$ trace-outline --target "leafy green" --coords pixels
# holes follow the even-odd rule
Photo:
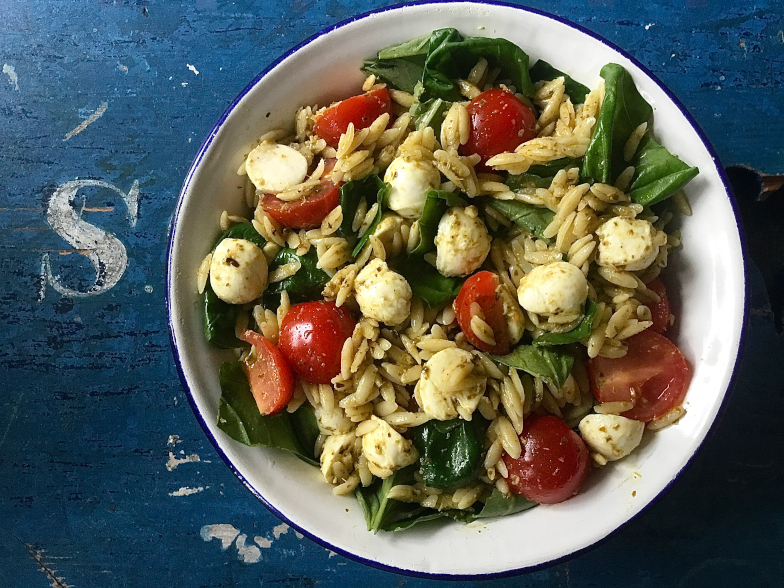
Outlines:
[[[413,93],[416,85],[421,79],[424,71],[423,64],[409,59],[377,59],[365,61],[361,69],[366,74],[373,75],[395,88],[409,93]]]
[[[385,182],[375,175],[370,175],[360,181],[367,182],[376,187],[376,196],[375,200],[379,205],[374,219],[366,230],[360,237],[352,252],[352,257],[358,256],[370,237],[376,230],[382,219],[384,211],[388,205],[388,200],[391,189],[391,185]],[[368,200],[368,206],[370,207],[372,203]]]
[[[353,221],[361,200],[365,198],[368,208],[377,201],[381,189],[386,185],[379,176],[372,174],[360,180],[354,180],[347,182],[340,187],[339,194],[339,199],[343,215],[342,223],[335,233],[336,236],[351,240],[356,239],[356,235],[352,228]]]
[[[556,174],[562,169],[568,169],[574,167],[580,167],[581,163],[581,158],[564,157],[542,164],[531,166],[527,172],[521,174],[509,175],[505,183],[512,191],[516,191],[527,188],[549,188]]]
[[[431,34],[426,34],[388,47],[378,52],[378,59],[410,58],[427,55],[430,42]]]
[[[417,130],[421,130],[429,126],[433,128],[436,136],[440,136],[440,130],[446,114],[451,107],[452,102],[445,101],[439,98],[434,98],[422,102],[418,102],[412,105],[409,111],[413,119],[414,125]]]
[[[234,348],[246,345],[235,337],[235,326],[241,306],[230,304],[222,300],[214,293],[208,280],[207,282],[202,299],[202,309],[205,318],[204,327],[205,337],[208,342],[218,347],[225,348]],[[251,223],[237,223],[231,227],[218,238],[216,245],[226,238],[249,240],[260,248],[265,247],[266,241],[255,229]]]
[[[214,292],[209,281],[207,281],[202,300],[202,308],[205,319],[204,326],[205,338],[211,344],[221,348],[235,348],[244,345],[235,335],[235,328],[237,317],[241,307],[237,305],[230,304],[220,299]]]
[[[446,277],[442,275],[431,265],[420,257],[409,257],[404,262],[396,264],[395,270],[405,278],[412,290],[413,294],[421,297],[428,307],[432,308],[439,307],[455,297],[458,293],[463,282],[463,278],[453,277]]]
[[[623,153],[625,145],[632,133],[641,123],[649,121],[652,115],[652,108],[639,93],[630,74],[620,65],[611,63],[604,66],[600,72],[605,81],[605,94],[593,133],[583,161],[582,175],[596,182],[608,183],[612,184],[620,173],[626,166]]]
[[[318,431],[318,426],[312,411],[309,407],[303,406],[293,416],[284,411],[272,416],[262,415],[259,411],[241,364],[241,362],[224,362],[220,367],[219,377],[222,394],[220,399],[217,426],[233,439],[249,446],[272,447],[288,450],[312,465],[319,465],[313,450]]]
[[[453,192],[438,190],[429,190],[426,195],[426,198],[422,213],[418,221],[420,240],[416,247],[411,251],[410,255],[415,256],[420,256],[436,249],[434,241],[440,220],[449,207],[456,206],[465,206],[466,202],[455,193]]]
[[[545,333],[534,339],[534,345],[562,345],[577,342],[584,339],[590,335],[593,321],[597,311],[597,305],[593,300],[587,300],[584,314],[579,324],[573,329],[567,332],[561,333]]]
[[[654,140],[648,132],[643,138],[631,163],[636,168],[629,193],[632,201],[645,206],[657,203],[669,197],[700,173],[697,167],[691,167]]]
[[[488,204],[496,209],[518,225],[528,230],[537,237],[546,241],[550,241],[543,234],[544,230],[550,223],[554,217],[555,213],[544,207],[536,206],[528,203],[512,200],[497,200],[493,199]]]
[[[455,489],[466,485],[477,479],[484,455],[484,440],[489,423],[476,413],[470,422],[460,418],[444,421],[432,420],[411,430],[412,439],[420,455],[420,468],[425,485],[443,489]]]
[[[572,78],[543,60],[540,59],[531,67],[529,71],[533,83],[541,81],[550,81],[562,76],[564,77],[565,92],[570,98],[573,104],[579,104],[584,103],[586,95],[590,92],[589,88],[572,79]]]
[[[571,371],[574,361],[574,357],[562,349],[536,345],[518,345],[508,354],[503,356],[491,355],[493,359],[500,363],[526,372],[534,376],[539,377],[558,388],[562,388]]]
[[[537,503],[529,500],[522,496],[514,494],[507,497],[495,488],[486,500],[482,509],[474,515],[474,519],[486,518],[511,515],[531,508],[538,505]]]
[[[294,261],[299,261],[301,265],[300,269],[293,275],[281,281],[269,285],[262,297],[263,306],[268,309],[276,309],[279,305],[282,291],[286,291],[292,304],[312,300],[320,299],[324,287],[330,278],[325,272],[317,267],[318,258],[315,248],[311,248],[304,256],[298,256],[292,248],[283,248],[278,253],[270,266],[269,271],[271,272],[278,267]]]

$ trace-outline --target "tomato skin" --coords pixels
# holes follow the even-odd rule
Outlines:
[[[627,339],[628,349],[626,356],[618,358],[595,357],[589,360],[588,367],[589,378],[594,396],[600,403],[636,400],[635,406],[621,415],[625,417],[646,422],[663,415],[683,402],[691,375],[690,368],[677,346],[662,335],[649,329]]]
[[[340,137],[347,130],[349,123],[353,123],[355,130],[365,129],[384,113],[392,114],[392,103],[389,91],[385,87],[346,99],[330,107],[317,117],[314,127],[314,133],[319,137],[325,140],[328,145],[337,149]]]
[[[653,325],[649,328],[658,334],[663,334],[670,325],[671,315],[669,300],[665,286],[659,278],[656,278],[646,285],[649,289],[656,293],[660,298],[660,302],[653,302],[647,305],[651,309],[651,314]]]
[[[520,458],[514,459],[504,452],[503,459],[508,471],[507,483],[512,491],[538,503],[547,504],[559,503],[577,494],[588,474],[589,454],[586,446],[578,434],[568,427],[564,421],[552,415],[534,415],[525,420],[523,432],[520,437],[523,450]]]
[[[528,107],[510,92],[499,88],[494,88],[481,93],[469,103],[467,107],[471,122],[471,131],[469,141],[460,148],[460,153],[464,155],[479,154],[481,158],[480,171],[490,170],[484,164],[496,154],[512,151],[521,144],[535,138],[536,116]]]
[[[279,223],[285,227],[297,229],[310,229],[319,227],[324,219],[339,203],[339,187],[343,182],[336,185],[328,177],[335,165],[336,159],[332,158],[325,161],[325,167],[322,175],[320,190],[296,200],[287,202],[279,199],[275,194],[266,193],[261,196],[260,204],[265,211]]]
[[[341,371],[341,355],[343,344],[352,334],[357,321],[348,309],[336,306],[334,302],[314,301],[293,305],[286,314],[280,326],[279,346],[284,355],[298,375],[310,383],[327,384]]]
[[[508,324],[503,311],[503,303],[498,292],[500,281],[496,275],[488,271],[480,271],[470,276],[463,284],[455,300],[454,305],[457,321],[467,340],[473,345],[482,351],[500,355],[509,353],[511,342]],[[471,320],[474,315],[471,308],[474,301],[478,304],[484,316],[484,320],[492,328],[496,343],[493,347],[477,337],[471,327]]]
[[[248,379],[251,391],[261,414],[266,415],[272,415],[282,410],[292,398],[294,393],[295,377],[291,367],[279,349],[271,342],[263,336],[253,331],[246,330],[240,338],[253,346],[254,351],[243,360],[243,369]]]

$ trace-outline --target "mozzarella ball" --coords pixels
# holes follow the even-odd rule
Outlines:
[[[622,217],[614,217],[599,227],[595,232],[599,238],[598,251],[598,264],[628,271],[637,271],[642,270],[650,266],[656,258],[659,252],[659,246],[653,242],[657,231],[650,222],[644,220],[630,219]]]
[[[231,304],[244,304],[253,301],[263,293],[268,283],[268,266],[266,258],[261,249],[255,244],[247,240],[226,238],[222,240],[214,250],[210,267],[210,284],[215,294],[222,300]]]
[[[476,207],[470,206],[465,208],[456,206],[449,209],[439,221],[435,242],[437,250],[436,267],[441,274],[448,277],[469,275],[480,267],[489,253],[491,245],[491,238],[486,227],[478,215]]]
[[[327,437],[323,445],[320,460],[320,467],[322,474],[327,482],[333,484],[339,484],[345,481],[337,476],[334,470],[334,464],[339,463],[344,464],[342,470],[349,474],[353,469],[355,461],[355,444],[356,434],[352,431],[347,433],[331,435]]]
[[[474,356],[469,352],[455,347],[442,350],[434,354],[423,366],[421,376],[415,388],[415,397],[422,410],[431,418],[444,421],[453,419],[459,416],[466,420],[471,420],[471,415],[476,409],[485,391],[486,385],[486,377],[474,373]]]
[[[307,159],[298,151],[288,146],[268,142],[264,142],[249,153],[246,160],[246,173],[250,179],[259,191],[269,193],[279,192],[303,182],[307,174],[308,168]]]
[[[389,258],[397,256],[402,250],[405,245],[400,238],[396,243],[395,235],[399,234],[402,226],[407,222],[399,215],[394,213],[385,213],[373,234],[382,242],[387,256]]]
[[[578,427],[581,435],[586,444],[595,452],[605,457],[609,462],[620,459],[631,453],[641,442],[645,426],[643,422],[630,419],[618,415],[606,414],[591,414],[584,417],[580,422]]]
[[[521,279],[517,292],[519,302],[523,309],[529,312],[546,315],[555,315],[564,313],[579,312],[588,295],[588,282],[581,270],[572,264],[565,262],[556,262],[536,267]]]
[[[388,202],[388,207],[405,218],[418,218],[422,213],[428,190],[439,188],[441,176],[437,168],[430,161],[415,160],[404,157],[395,158],[387,169],[383,180],[391,185]]]
[[[385,421],[374,415],[370,418],[376,425],[374,429],[362,436],[362,452],[367,461],[368,469],[376,476],[383,479],[388,477],[396,470],[416,462],[419,456],[411,440],[406,439]]]
[[[354,284],[355,298],[363,315],[389,325],[396,325],[402,323],[409,316],[412,294],[412,290],[404,277],[390,269],[384,261],[377,259],[372,259],[357,275]]]

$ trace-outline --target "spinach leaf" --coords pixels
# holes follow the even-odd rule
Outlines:
[[[464,278],[454,277],[446,277],[442,275],[431,265],[423,259],[418,257],[410,257],[396,265],[393,269],[402,275],[407,281],[412,290],[413,294],[421,297],[428,307],[433,308],[440,306],[457,296]]]
[[[565,92],[570,98],[574,105],[584,103],[586,95],[590,92],[589,88],[579,83],[563,72],[555,68],[545,61],[540,59],[531,67],[529,71],[533,83],[541,81],[550,81],[562,76],[564,76]]]
[[[360,180],[354,180],[347,182],[340,187],[339,194],[339,199],[343,215],[343,219],[340,227],[336,230],[335,235],[349,240],[356,239],[356,235],[352,229],[353,220],[360,202],[363,197],[365,198],[368,208],[377,201],[381,188],[387,185],[376,175],[372,174]]]
[[[364,73],[369,75],[372,74],[384,82],[393,87],[408,93],[414,93],[416,85],[421,79],[424,71],[424,59],[415,60],[409,59],[394,58],[392,59],[384,59],[366,60],[361,68]]]
[[[531,508],[538,505],[536,502],[531,501],[520,495],[512,495],[508,497],[503,494],[495,488],[486,500],[482,509],[474,515],[474,519],[494,517],[511,515]]]
[[[431,34],[422,80],[423,92],[422,99],[439,98],[449,101],[457,101],[463,99],[456,85],[452,80],[466,77],[479,58],[483,57],[488,60],[489,67],[501,67],[500,79],[510,79],[517,90],[527,96],[533,95],[533,88],[528,69],[529,57],[523,50],[507,40],[482,37],[464,37],[455,29],[439,29]]]
[[[409,111],[413,119],[414,125],[417,130],[421,130],[429,126],[433,128],[437,137],[440,136],[440,130],[446,114],[451,107],[452,102],[445,101],[439,98],[434,98],[422,102],[418,102],[412,105]]]
[[[297,256],[295,250],[288,248],[284,248],[279,251],[269,268],[270,272],[282,265],[298,260],[301,264],[300,269],[293,275],[281,281],[269,285],[262,298],[264,308],[275,310],[279,305],[282,291],[286,291],[292,304],[321,298],[323,289],[330,278],[325,272],[317,267],[318,258],[315,248],[311,248],[304,256]]]
[[[456,206],[466,206],[467,203],[455,193],[446,191],[432,189],[427,192],[422,214],[418,220],[420,239],[418,244],[410,254],[412,256],[420,256],[436,249],[434,241],[438,229],[438,225],[442,217],[449,207]]]
[[[233,439],[248,446],[272,447],[290,451],[305,461],[314,465],[319,465],[313,450],[314,445],[311,441],[318,430],[314,416],[303,413],[295,418],[285,411],[269,417],[260,414],[241,364],[241,362],[225,362],[220,366],[219,377],[222,394],[220,399],[217,426]],[[301,407],[297,412],[304,411],[311,411],[306,407]],[[300,430],[303,425],[308,427]]]
[[[376,191],[376,201],[379,205],[374,219],[370,225],[357,242],[352,252],[352,257],[358,256],[370,237],[376,230],[382,219],[384,211],[388,206],[388,200],[391,189],[391,185],[385,182],[375,175],[365,177],[362,181],[366,181],[375,187]],[[368,206],[372,206],[372,202],[368,201]]]
[[[214,292],[209,281],[207,281],[202,300],[202,306],[205,319],[204,330],[206,340],[213,345],[222,348],[234,348],[246,345],[235,336],[235,326],[241,306],[230,304],[220,299]]]
[[[591,300],[587,300],[584,314],[579,324],[573,329],[564,333],[546,333],[539,336],[533,341],[535,345],[562,345],[577,342],[590,336],[592,324],[597,310],[597,304]]]
[[[412,429],[412,439],[420,455],[420,470],[427,486],[444,489],[457,489],[477,479],[484,456],[484,441],[489,422],[476,413],[470,422],[459,418],[446,421],[431,421]]]
[[[568,169],[574,167],[580,167],[582,159],[578,158],[564,157],[542,164],[531,166],[527,172],[508,176],[505,183],[512,191],[516,191],[527,188],[549,188],[556,174],[562,169]]]
[[[582,158],[564,157],[547,162],[530,166],[527,173],[537,175],[543,177],[553,177],[562,169],[568,169],[581,166]]]
[[[410,58],[427,55],[430,43],[431,34],[426,34],[388,47],[379,51],[377,55],[379,59]]]
[[[535,345],[519,345],[508,354],[503,356],[491,355],[493,359],[500,363],[526,372],[534,376],[539,377],[558,388],[562,388],[573,366],[574,358],[567,352],[558,348]]]
[[[544,237],[543,233],[554,217],[555,213],[544,207],[536,206],[528,203],[512,200],[498,200],[492,199],[488,204],[503,214],[513,222],[529,231],[538,238],[548,241],[551,240]]]
[[[654,140],[648,132],[643,138],[631,163],[636,169],[629,193],[631,200],[636,203],[646,206],[659,202],[669,197],[696,176],[699,172],[698,167],[691,167]]]
[[[639,93],[630,74],[620,65],[611,63],[604,66],[600,72],[605,81],[605,94],[593,133],[583,161],[582,175],[596,182],[613,183],[619,174],[626,166],[623,155],[624,147],[635,128],[644,122],[649,121],[652,115],[652,108]]]
[[[204,327],[205,337],[208,342],[220,348],[235,348],[247,345],[235,337],[235,326],[241,306],[230,304],[222,300],[214,293],[208,280],[202,297],[202,309],[205,318]],[[255,229],[251,223],[237,223],[231,227],[218,238],[216,245],[226,238],[244,239],[254,243],[260,248],[265,247],[266,241]]]

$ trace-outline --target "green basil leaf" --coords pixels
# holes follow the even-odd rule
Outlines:
[[[286,291],[292,304],[313,300],[321,299],[323,289],[330,278],[325,272],[317,267],[318,258],[315,248],[311,247],[309,251],[303,256],[298,256],[294,250],[289,248],[284,248],[279,251],[269,268],[270,273],[280,266],[295,261],[299,261],[301,265],[300,269],[293,275],[281,281],[269,285],[262,297],[263,308],[275,310],[279,305],[282,291]]]
[[[503,356],[491,355],[493,359],[500,363],[526,372],[544,380],[560,389],[562,388],[571,371],[574,361],[573,356],[559,348],[535,345],[519,345],[508,354]]]
[[[544,237],[543,233],[546,227],[551,223],[555,213],[548,209],[523,202],[512,200],[499,200],[491,199],[488,204],[503,214],[513,222],[529,231],[538,238],[548,241],[551,240]]]
[[[503,494],[495,488],[485,502],[483,508],[473,517],[476,519],[511,515],[531,508],[537,505],[537,503],[529,500],[522,496],[513,494],[508,497]]]
[[[641,123],[649,121],[652,115],[652,108],[639,93],[630,74],[620,65],[610,63],[604,66],[600,72],[605,81],[605,94],[593,133],[583,161],[582,175],[596,182],[612,184],[620,173],[627,166],[623,154],[625,145],[632,133]]]
[[[501,67],[500,79],[510,79],[517,90],[527,96],[533,95],[533,88],[528,69],[529,57],[524,51],[506,39],[494,39],[483,37],[464,37],[455,29],[440,29],[432,33],[429,42],[429,51],[426,59],[422,81],[424,99],[437,98],[452,102],[463,99],[454,81],[459,78],[465,78],[481,57],[487,59],[490,68]]]
[[[208,279],[202,298],[202,307],[205,320],[204,325],[205,338],[211,344],[221,348],[234,348],[246,345],[235,336],[235,328],[237,317],[241,307],[237,305],[230,304],[220,299],[214,292]]]
[[[217,423],[219,428],[236,441],[250,446],[279,448],[293,453],[305,461],[314,465],[319,465],[313,451],[314,444],[309,444],[314,435],[312,429],[300,434],[295,426],[295,422],[300,424],[308,422],[308,417],[304,414],[296,419],[284,411],[275,415],[268,416],[260,414],[241,364],[240,362],[227,362],[220,365],[219,377],[222,394],[220,398]],[[311,423],[316,422],[313,416]]]
[[[428,307],[432,308],[439,307],[457,296],[464,280],[463,278],[443,276],[431,265],[423,259],[418,257],[410,257],[399,263],[393,268],[405,278],[412,290],[413,294],[421,297]]]
[[[534,345],[564,345],[580,341],[591,335],[592,324],[596,314],[597,306],[594,301],[588,300],[586,303],[585,312],[579,324],[573,329],[564,333],[545,333],[534,339]]]
[[[563,72],[555,68],[545,61],[540,59],[531,67],[529,72],[533,83],[541,81],[550,81],[560,77],[564,77],[565,92],[570,98],[574,105],[584,103],[585,98],[590,91],[587,87],[579,83]]]
[[[643,138],[639,145],[638,150],[630,165],[635,165],[635,172],[629,192],[630,197],[633,202],[646,206],[654,204],[668,198],[697,175],[699,171],[697,167],[691,167],[654,140],[648,132]]]
[[[397,89],[413,94],[417,83],[421,80],[424,70],[423,63],[423,59],[416,60],[393,58],[391,59],[384,59],[366,60],[361,68],[364,73],[370,75],[374,75],[380,80]]]
[[[420,455],[420,470],[425,484],[432,487],[444,489],[457,489],[477,480],[484,457],[484,441],[489,422],[476,413],[470,422],[459,418],[446,421],[430,421],[411,430],[412,439]]]
[[[384,211],[388,206],[388,200],[391,189],[391,185],[382,181],[378,176],[372,175],[365,178],[361,181],[367,181],[376,187],[376,201],[379,205],[375,218],[367,229],[359,239],[352,252],[352,257],[358,256],[370,237],[376,230],[382,219]],[[368,204],[369,208],[372,204],[369,200]],[[369,178],[374,178],[374,180],[369,180]]]
[[[428,52],[430,42],[431,34],[426,34],[385,48],[379,51],[377,55],[379,59],[410,58],[418,56],[425,56]]]

